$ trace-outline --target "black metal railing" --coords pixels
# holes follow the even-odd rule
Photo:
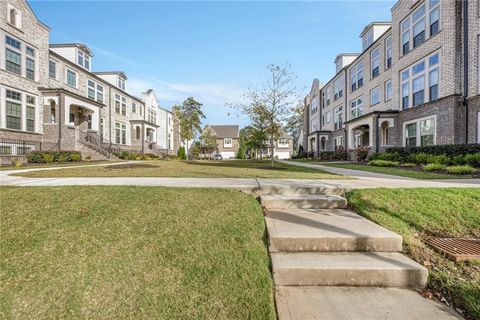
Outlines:
[[[19,139],[14,139],[0,138],[0,156],[21,156],[28,155],[32,151],[49,151],[58,148],[58,144],[54,143],[49,143],[38,141],[23,140]]]

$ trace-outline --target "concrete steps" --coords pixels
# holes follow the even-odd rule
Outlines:
[[[85,144],[81,142],[77,142],[77,150],[81,153],[82,157],[82,159],[88,159],[88,158],[93,161],[101,161],[112,160],[116,160],[117,158],[113,156],[113,155],[109,158],[103,154]]]
[[[340,208],[346,208],[347,204],[347,200],[341,196],[335,195],[302,194],[266,194],[260,196],[262,205],[268,209],[286,209],[290,208],[295,209],[295,208],[308,209],[317,209]]]
[[[396,288],[352,287],[278,287],[275,296],[279,320],[302,320],[311,319],[334,320],[364,320],[368,319],[385,320],[424,320],[428,319],[443,320],[458,320],[463,318],[447,306],[424,298],[415,291]]]
[[[449,308],[436,302],[424,298],[412,289],[420,289],[426,286],[428,271],[424,267],[400,253],[402,249],[402,237],[346,209],[347,200],[341,196],[344,190],[326,185],[315,189],[310,186],[295,185],[291,187],[287,185],[274,186],[273,185],[257,192],[264,207],[275,290],[278,319],[283,320],[325,319],[337,320],[346,319],[352,320],[375,319],[437,319],[442,320],[463,319]],[[278,194],[274,192],[286,192]]]
[[[350,211],[342,209],[271,209],[266,211],[266,223],[269,236],[271,252],[353,252],[357,251],[366,252],[398,252],[402,250],[402,237]]]
[[[275,285],[280,286],[353,286],[423,288],[426,284],[428,273],[424,267],[403,255],[399,253],[366,253],[362,252],[348,253],[317,253],[308,252],[304,253],[272,253],[271,255]]]

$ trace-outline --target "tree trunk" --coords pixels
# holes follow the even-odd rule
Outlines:
[[[272,134],[271,139],[271,144],[270,142],[271,151],[271,165],[273,168],[274,164],[274,138]]]

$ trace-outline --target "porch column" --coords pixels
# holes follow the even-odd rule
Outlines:
[[[97,131],[99,131],[99,126],[100,114],[100,110],[96,111],[91,111],[92,117],[92,130]]]
[[[65,104],[64,110],[65,110],[64,118],[65,122],[65,124],[69,125],[68,124],[70,123],[69,119],[70,115],[70,109],[71,105],[69,104]]]

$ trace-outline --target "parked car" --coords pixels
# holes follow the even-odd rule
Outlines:
[[[223,158],[221,154],[215,154],[213,157],[214,160],[223,160]]]

